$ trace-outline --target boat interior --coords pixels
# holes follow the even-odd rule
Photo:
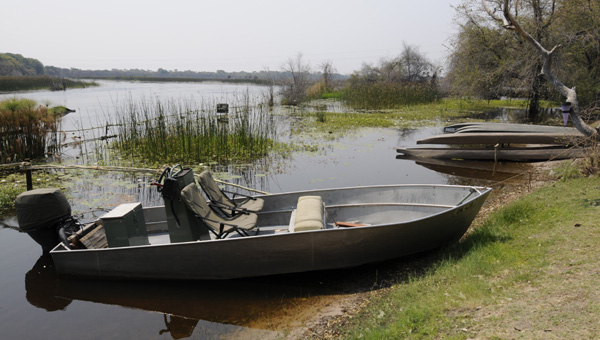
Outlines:
[[[191,169],[174,180],[174,195],[163,195],[165,206],[143,207],[140,202],[121,204],[70,237],[68,247],[61,246],[65,249],[92,249],[151,245],[260,236],[344,228],[354,228],[405,222],[415,220],[453,208],[480,192],[475,188],[454,193],[440,202],[429,200],[417,200],[418,187],[411,195],[402,198],[396,189],[354,191],[350,188],[335,191],[325,190],[312,192],[266,195],[257,197],[265,206],[259,211],[249,211],[232,206],[224,207],[216,203],[212,203],[209,197],[196,182]],[[249,198],[245,197],[237,199],[242,202]]]

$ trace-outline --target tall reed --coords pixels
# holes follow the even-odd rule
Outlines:
[[[274,144],[275,132],[270,113],[264,112],[261,106],[251,104],[246,98],[230,106],[230,114],[222,115],[216,113],[216,104],[196,103],[192,100],[167,101],[155,100],[142,100],[135,102],[131,101],[117,113],[119,129],[116,146],[121,153],[133,159],[142,160],[147,163],[181,163],[245,161],[255,160],[266,155]]]
[[[348,85],[343,91],[342,99],[346,101],[348,105],[356,109],[372,110],[383,109],[391,109],[404,106],[428,103],[434,102],[440,98],[440,94],[436,86],[430,84],[420,83],[400,83],[378,82],[371,83],[363,82],[359,82],[361,83]]]
[[[46,106],[38,106],[36,102],[31,100],[13,98],[0,102],[0,163],[8,163],[17,161],[21,161],[26,158],[35,159],[43,157],[46,153],[49,140],[57,133],[60,117],[50,112]]]

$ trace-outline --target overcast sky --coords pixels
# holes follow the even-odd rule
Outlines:
[[[87,69],[156,69],[204,71],[260,71],[266,69],[279,70],[286,61],[301,52],[306,60],[315,68],[325,60],[331,60],[338,72],[347,74],[359,69],[363,63],[377,64],[380,59],[395,57],[401,52],[403,43],[416,46],[431,61],[443,64],[449,39],[455,28],[452,21],[455,13],[451,5],[459,4],[459,0],[294,0],[139,0],[107,0],[97,1],[73,0],[3,0],[0,4],[0,52],[17,53],[40,60],[46,66]]]

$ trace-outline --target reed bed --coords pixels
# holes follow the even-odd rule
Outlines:
[[[21,91],[41,89],[53,89],[53,86],[58,80],[62,87],[69,88],[76,88],[90,86],[96,86],[96,82],[87,82],[72,80],[67,78],[63,79],[54,78],[49,76],[0,76],[0,92],[6,92]]]
[[[46,153],[49,142],[57,133],[59,126],[60,116],[56,115],[50,111],[44,106],[38,106],[36,102],[32,100],[13,98],[0,102],[0,164],[23,160],[27,158],[36,159],[44,157]]]
[[[247,99],[230,106],[229,114],[216,114],[216,104],[196,103],[192,100],[149,101],[141,100],[137,102],[131,101],[117,112],[119,131],[115,145],[121,154],[147,164],[179,163],[190,164],[201,162],[212,162],[251,161],[266,156],[274,145],[275,130],[269,113],[263,111],[260,105],[251,105]]]
[[[440,99],[440,93],[436,86],[430,84],[418,83],[390,83],[386,82],[366,83],[351,84],[342,91],[342,99],[350,106],[355,109],[366,110],[393,109],[405,106],[420,104],[431,103]]]

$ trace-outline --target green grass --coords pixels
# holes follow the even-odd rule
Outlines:
[[[342,99],[343,97],[343,93],[340,91],[335,91],[331,92],[325,92],[320,94],[320,99]]]
[[[600,310],[595,276],[600,266],[600,256],[597,251],[600,235],[597,219],[600,208],[597,203],[600,192],[600,178],[594,177],[557,182],[546,186],[496,212],[460,243],[428,256],[424,261],[428,263],[424,271],[401,278],[388,290],[372,300],[367,308],[354,318],[349,329],[340,331],[344,339],[458,339],[481,338],[548,338],[543,335],[550,330],[553,338],[573,338],[573,334],[597,334],[600,327],[594,320],[595,316],[583,311]],[[554,305],[547,302],[561,296],[578,296],[576,300]]]

